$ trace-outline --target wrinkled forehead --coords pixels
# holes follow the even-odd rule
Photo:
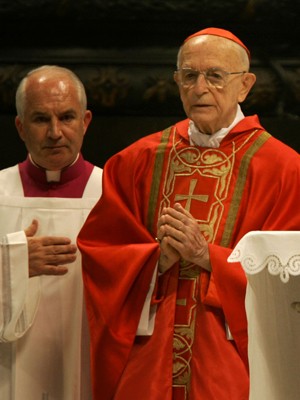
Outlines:
[[[182,67],[187,65],[191,67],[198,68],[218,67],[227,69],[241,66],[243,58],[243,53],[245,53],[244,58],[247,57],[245,50],[236,43],[225,38],[211,35],[204,35],[198,36],[192,38],[183,44],[178,55],[179,66]]]

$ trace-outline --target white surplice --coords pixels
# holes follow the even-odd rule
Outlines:
[[[9,234],[10,241],[16,240],[16,245],[10,244],[3,254],[0,273],[0,400],[91,400],[89,361],[89,337],[84,305],[80,253],[77,251],[77,260],[69,266],[69,272],[63,276],[44,276],[28,278],[28,257],[23,235],[23,244],[18,243],[19,239]],[[91,209],[101,195],[101,181],[102,169],[95,167],[85,189],[83,198],[70,199],[64,198],[24,198],[17,166],[7,170],[7,174],[0,177],[0,238],[8,233],[19,231],[29,226],[33,218],[39,220],[38,236],[68,236],[75,244],[77,235]]]
[[[249,233],[242,238],[233,251],[228,260],[230,262],[241,262],[247,276],[246,310],[248,319],[250,382],[250,400],[300,400],[300,381],[299,376],[300,354],[300,231],[255,231]]]

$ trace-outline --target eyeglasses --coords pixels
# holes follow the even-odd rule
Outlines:
[[[221,69],[215,68],[210,68],[205,71],[201,71],[193,69],[187,68],[177,69],[176,74],[177,72],[179,76],[181,85],[185,88],[188,89],[192,88],[196,85],[199,75],[203,75],[206,82],[209,87],[220,89],[224,88],[228,82],[228,76],[231,75],[243,74],[248,71],[234,72],[227,72]]]

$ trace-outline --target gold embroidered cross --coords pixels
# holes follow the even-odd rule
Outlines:
[[[190,212],[191,202],[192,200],[196,200],[204,202],[207,202],[208,200],[208,195],[194,195],[193,193],[197,183],[197,179],[192,179],[190,183],[189,192],[189,194],[187,195],[179,195],[179,194],[175,196],[175,201],[186,200],[187,200],[185,208],[188,212]]]

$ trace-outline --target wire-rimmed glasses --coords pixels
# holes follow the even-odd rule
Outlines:
[[[210,68],[204,71],[188,68],[180,68],[174,73],[178,74],[180,83],[184,88],[188,89],[193,88],[196,84],[198,80],[199,75],[203,75],[204,78],[208,86],[215,88],[220,89],[224,88],[228,82],[228,75],[234,75],[243,74],[248,71],[232,72],[228,72],[218,68]]]

